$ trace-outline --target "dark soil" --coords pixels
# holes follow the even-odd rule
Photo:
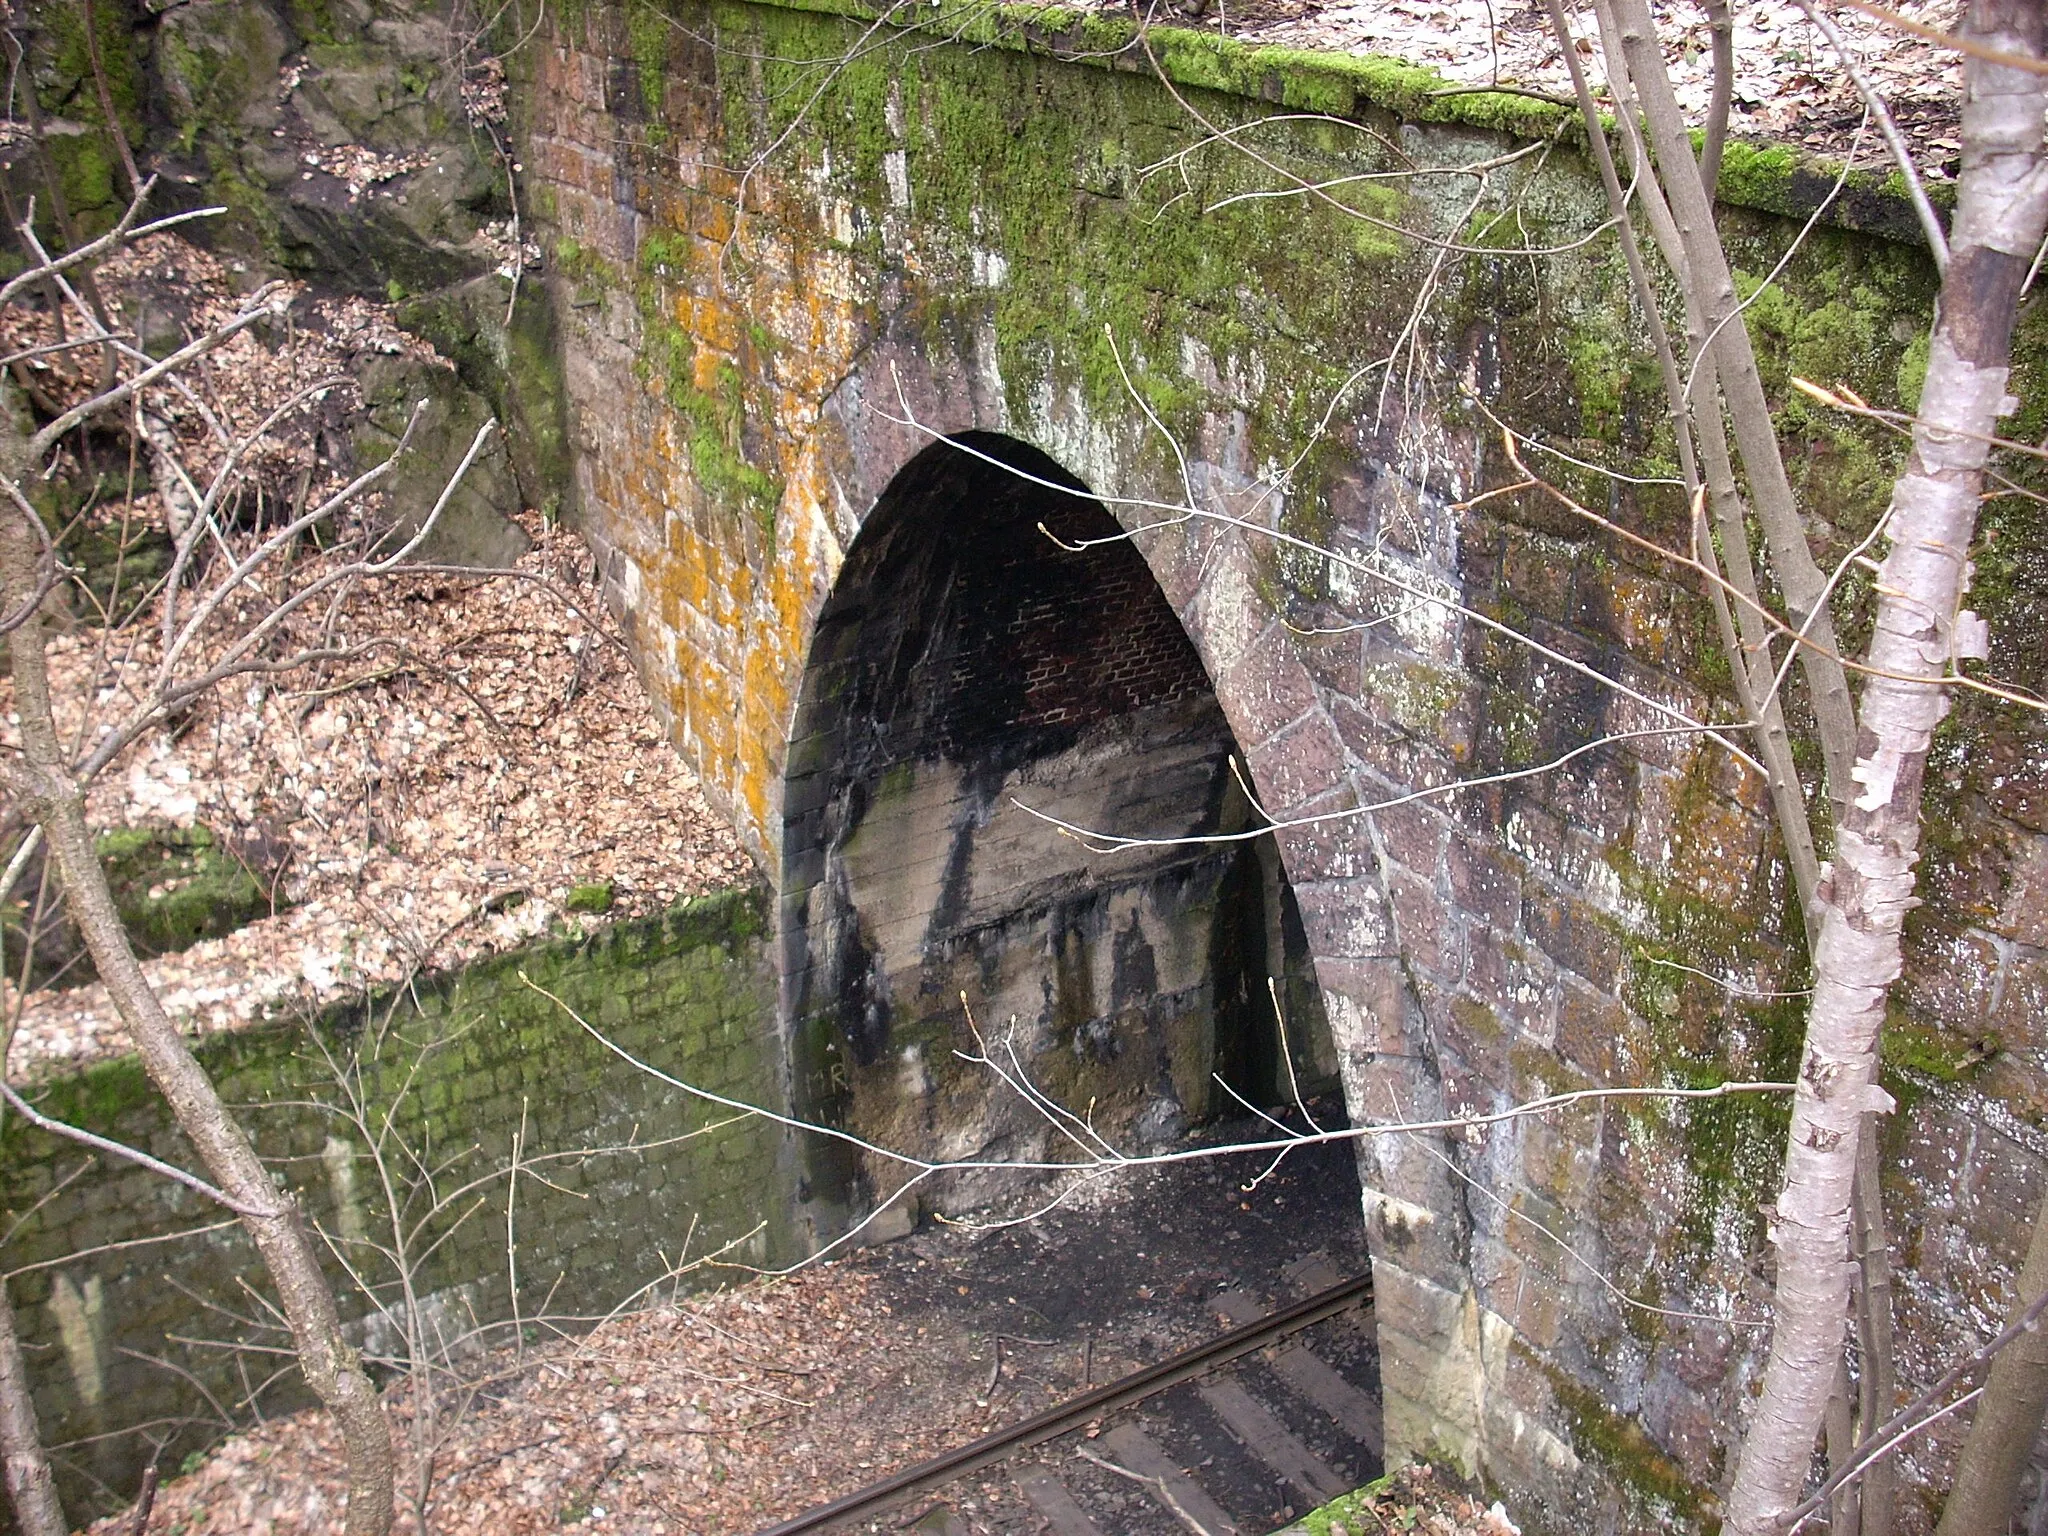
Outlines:
[[[1228,1328],[1211,1303],[1221,1291],[1241,1291],[1277,1304],[1362,1271],[1367,1262],[1355,1159],[1349,1146],[1305,1147],[1260,1180],[1266,1160],[1237,1156],[1146,1170],[1095,1196],[1086,1208],[1067,1208],[1012,1226],[991,1226],[1003,1213],[984,1214],[973,1225],[936,1224],[856,1260],[872,1279],[868,1297],[920,1337],[919,1359],[902,1381],[935,1421],[952,1421],[952,1432],[933,1438],[936,1452],[1210,1339]],[[1192,1386],[1182,1386],[1142,1405],[1136,1420],[1248,1529],[1270,1529],[1300,1513],[1300,1496],[1287,1490],[1202,1409]],[[971,1531],[1038,1531],[1042,1525],[996,1468],[972,1479],[922,1496],[860,1529],[885,1530],[950,1509]],[[1053,1442],[1032,1454],[1054,1466],[1107,1526],[1127,1536],[1180,1530],[1140,1486],[1086,1463],[1067,1442]],[[1371,1452],[1332,1426],[1294,1409],[1254,1356],[1238,1366],[1239,1380],[1333,1467],[1361,1484],[1381,1471]],[[1376,1391],[1377,1363],[1370,1332],[1342,1318],[1315,1330],[1315,1349],[1354,1382]],[[1217,1144],[1261,1134],[1254,1124],[1212,1126],[1202,1139]],[[878,1417],[892,1417],[906,1406],[879,1393],[870,1405]],[[855,1491],[852,1486],[818,1491],[832,1497]],[[895,1469],[875,1466],[874,1481]]]
[[[443,1393],[430,1527],[437,1536],[535,1536],[571,1528],[622,1536],[746,1536],[1227,1331],[1212,1302],[1227,1289],[1281,1303],[1365,1265],[1359,1185],[1349,1147],[1302,1148],[1261,1180],[1265,1159],[1234,1157],[1132,1171],[1071,1206],[1008,1226],[932,1223],[904,1239],[774,1280],[625,1314],[590,1331],[477,1362],[479,1391]],[[331,1421],[314,1411],[261,1425],[225,1441],[194,1474],[169,1482],[158,1499],[157,1525],[199,1536],[339,1536],[343,1461]],[[1184,1387],[1109,1422],[1137,1422],[1249,1531],[1275,1529],[1298,1499],[1224,1433]],[[1044,1529],[1000,1467],[900,1506],[874,1527],[991,1535]],[[1141,1486],[1086,1461],[1087,1430],[1032,1452],[1064,1478],[1108,1536],[1183,1536]],[[1237,1365],[1237,1378],[1334,1469],[1363,1482],[1378,1470],[1338,1425],[1302,1420],[1256,1358]],[[1354,1313],[1316,1326],[1312,1348],[1362,1389],[1378,1385],[1373,1340]],[[401,1448],[418,1428],[400,1391],[387,1398]],[[1259,1134],[1243,1123],[1207,1128],[1210,1145]],[[1289,1273],[1304,1260],[1320,1260],[1316,1274]],[[399,1536],[418,1536],[406,1509]],[[1313,1106],[1327,1124],[1341,1109]],[[125,1515],[98,1528],[125,1532]]]

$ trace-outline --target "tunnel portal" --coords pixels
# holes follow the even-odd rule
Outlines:
[[[1334,1061],[1300,921],[1271,834],[1096,854],[1050,821],[1160,839],[1257,832],[1257,814],[1231,763],[1237,747],[1199,656],[1140,554],[1087,489],[1041,453],[1003,436],[974,432],[930,446],[898,474],[868,519],[818,620],[792,735],[785,800],[783,930],[794,1101],[801,1115],[934,1160],[1070,1158],[1093,1131],[1124,1149],[1157,1146],[1218,1113],[1287,1100],[1334,1084]],[[902,1171],[840,1143],[809,1153],[805,1193],[819,1239],[900,1187]],[[919,1193],[944,1210],[978,1204],[1008,1180],[955,1173]],[[962,1055],[988,1053],[1081,1123],[1070,1123]]]

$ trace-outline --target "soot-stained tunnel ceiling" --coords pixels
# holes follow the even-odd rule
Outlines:
[[[785,805],[784,935],[798,1107],[891,1147],[930,1157],[1041,1157],[1053,1148],[1048,1118],[962,1053],[1000,1042],[1043,1091],[1114,1139],[1153,1144],[1242,1097],[1262,1104],[1286,1093],[1268,974],[1284,985],[1298,1078],[1328,1077],[1327,1047],[1300,930],[1270,836],[1095,855],[1046,819],[1145,837],[1192,838],[1251,830],[1254,816],[1229,764],[1237,748],[1195,649],[1140,555],[1105,509],[1047,457],[1009,439],[972,433],[926,450],[897,476],[857,539],[817,626],[793,735]],[[851,1163],[815,1171],[814,1193],[832,1204],[861,1205],[898,1180]],[[962,1205],[988,1194],[987,1181],[958,1180],[940,1199]]]

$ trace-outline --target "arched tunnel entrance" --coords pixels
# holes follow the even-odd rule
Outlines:
[[[1160,839],[1255,831],[1256,814],[1231,763],[1237,747],[1197,652],[1139,553],[1085,488],[1044,455],[1009,438],[973,432],[929,447],[899,473],[870,515],[819,618],[792,731],[785,805],[782,934],[796,1112],[921,1157],[1006,1160],[1065,1156],[1053,1115],[960,1054],[976,1050],[976,1032],[1041,1093],[1121,1147],[1155,1147],[1214,1115],[1321,1091],[1334,1084],[1334,1058],[1298,914],[1271,834],[1097,855],[1046,819]],[[901,1173],[842,1144],[809,1138],[805,1208],[819,1241],[901,1185]],[[978,1204],[1007,1180],[957,1174],[920,1194],[944,1210]]]

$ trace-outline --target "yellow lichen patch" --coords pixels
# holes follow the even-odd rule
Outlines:
[[[688,311],[685,323],[702,346],[729,355],[737,355],[744,336],[743,320],[729,305],[716,299],[697,297],[686,300]]]
[[[773,850],[785,740],[815,612],[829,591],[844,552],[832,518],[842,492],[817,441],[822,409],[849,371],[870,331],[850,253],[830,247],[802,199],[762,195],[730,251],[737,177],[706,164],[702,190],[656,185],[652,212],[636,250],[598,250],[616,272],[631,272],[644,334],[636,339],[602,333],[597,322],[571,333],[570,349],[623,346],[638,381],[609,408],[589,412],[588,511],[633,564],[645,667],[672,720],[676,737],[715,795],[737,815],[743,839],[759,854]],[[605,226],[594,216],[574,221],[580,229]]]

